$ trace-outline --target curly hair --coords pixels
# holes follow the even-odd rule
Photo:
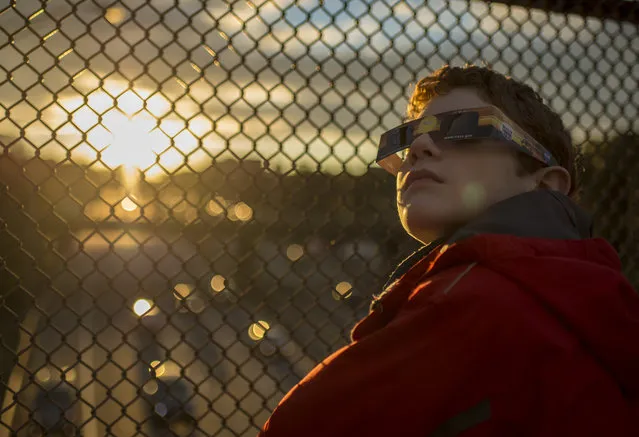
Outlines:
[[[577,169],[579,156],[559,115],[549,108],[538,94],[529,86],[485,67],[468,64],[462,67],[453,67],[445,65],[417,83],[408,103],[407,114],[408,119],[415,119],[420,115],[430,100],[437,96],[446,94],[456,87],[471,87],[476,89],[481,97],[500,109],[512,120],[551,152],[561,166],[569,172],[572,181],[568,195],[573,198],[577,198],[580,185],[579,176]],[[519,172],[532,173],[545,165],[523,153],[518,153]]]

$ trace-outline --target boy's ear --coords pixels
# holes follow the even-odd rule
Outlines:
[[[536,179],[540,187],[560,192],[566,195],[569,193],[571,185],[571,178],[569,172],[564,168],[560,166],[553,166],[540,169],[536,172]]]

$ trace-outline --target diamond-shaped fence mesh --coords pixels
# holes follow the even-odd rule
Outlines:
[[[585,156],[583,201],[595,213],[597,230],[617,247],[630,279],[637,285],[639,168],[639,93],[639,12],[635,1],[500,3],[478,1],[164,0],[137,1],[1,0],[0,12],[0,221],[0,436],[77,435],[92,436],[224,436],[255,435],[284,394],[324,357],[346,343],[353,324],[366,314],[371,295],[378,292],[394,265],[418,245],[402,231],[394,208],[394,180],[374,163],[378,135],[402,121],[412,84],[443,64],[485,63],[534,87],[561,116]]]

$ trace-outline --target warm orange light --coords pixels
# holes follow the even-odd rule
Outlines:
[[[253,214],[253,210],[248,205],[243,202],[239,202],[235,207],[235,216],[240,220],[245,222],[250,220],[252,218]]]
[[[211,289],[216,292],[220,292],[224,290],[225,288],[225,279],[223,276],[219,275],[214,275],[216,276],[213,276],[210,282]]]
[[[151,367],[149,368],[149,372],[153,374],[158,377],[159,377],[163,376],[166,370],[165,366],[160,364],[162,363],[158,360],[155,360],[150,363]]]
[[[176,299],[181,300],[189,297],[195,288],[193,285],[189,284],[179,283],[174,288],[174,289],[173,293]]]
[[[119,7],[112,7],[108,8],[105,14],[105,19],[110,23],[114,25],[119,24],[124,19],[126,14],[125,13],[123,9]]]
[[[227,204],[226,200],[220,196],[215,196],[215,198],[209,201],[206,209],[208,213],[212,216],[218,216],[224,214]]]
[[[341,282],[336,285],[335,289],[332,294],[334,299],[338,300],[342,300],[351,297],[352,293],[352,285],[347,282]]]

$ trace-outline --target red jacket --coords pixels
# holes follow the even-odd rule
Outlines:
[[[429,252],[386,290],[370,314],[356,325],[352,333],[353,341],[324,360],[284,397],[260,433],[261,437],[446,436],[480,437],[511,436],[567,436],[639,437],[639,298],[623,275],[616,251],[604,239],[575,236],[575,207],[564,198],[553,194],[555,199],[533,194],[534,201],[522,208],[521,198],[506,203],[514,214],[489,214],[444,244]],[[548,206],[546,221],[553,231],[534,231],[541,235],[566,230],[565,239],[513,235],[530,228],[531,204]],[[498,222],[494,229],[510,229],[505,234],[481,232]]]

